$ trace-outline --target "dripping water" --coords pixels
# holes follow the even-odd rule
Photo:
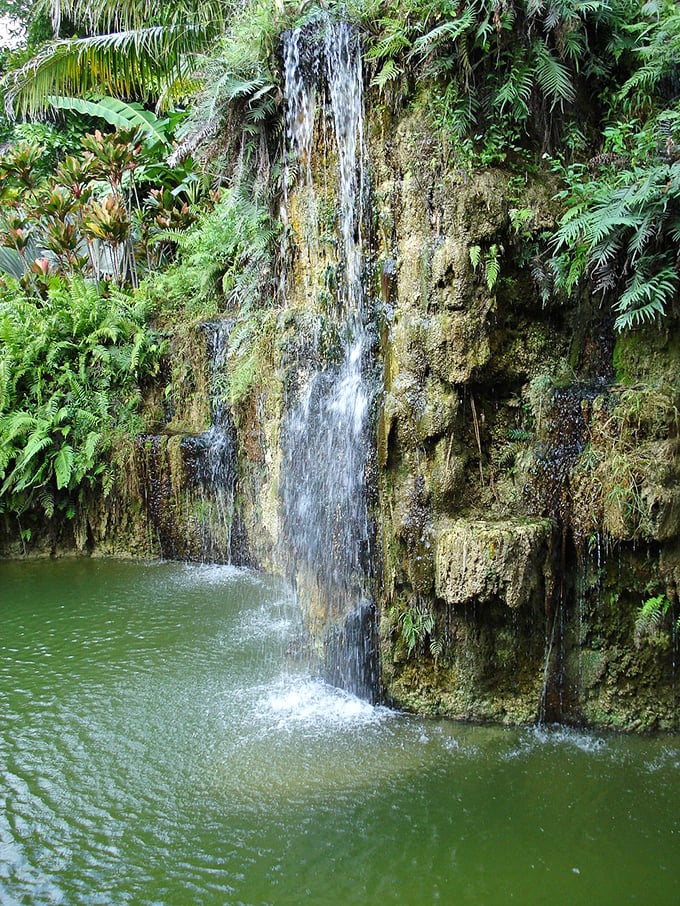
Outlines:
[[[223,385],[228,347],[228,338],[232,325],[230,321],[221,320],[204,324],[211,374],[211,427],[196,439],[195,474],[200,505],[198,512],[203,514],[199,521],[201,533],[201,561],[206,562],[220,562],[231,563],[233,558],[233,533],[235,518],[236,464],[235,433],[231,418],[231,412],[225,400],[225,389]]]
[[[150,525],[162,558],[204,562],[245,563],[247,559],[239,516],[236,510],[236,456],[235,433],[229,408],[225,401],[223,382],[231,321],[214,321],[203,325],[210,368],[211,400],[211,425],[206,432],[179,438],[165,435],[144,436],[139,439],[138,468]]]

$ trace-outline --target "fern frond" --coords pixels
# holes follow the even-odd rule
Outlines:
[[[631,279],[622,295],[613,307],[619,312],[614,325],[619,329],[632,327],[654,319],[664,314],[666,308],[677,293],[680,279],[674,268],[667,266],[662,268],[653,274],[649,274],[643,262]]]
[[[646,600],[643,604],[638,612],[635,623],[635,646],[639,648],[643,637],[654,635],[659,631],[666,615],[671,607],[670,602],[663,593]]]
[[[558,104],[562,110],[564,103],[572,103],[575,98],[575,91],[568,68],[557,58],[543,41],[537,39],[532,46],[535,63],[535,73],[536,83],[550,104],[550,109],[554,110]]]
[[[63,444],[57,452],[53,460],[53,464],[57,488],[59,490],[64,489],[68,487],[71,479],[73,469],[74,457],[74,452],[71,446]]]
[[[392,59],[388,59],[383,65],[371,81],[371,86],[377,88],[382,91],[386,86],[390,82],[402,75],[404,69]]]

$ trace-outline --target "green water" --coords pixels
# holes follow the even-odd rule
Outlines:
[[[680,904],[680,740],[603,737],[571,731],[502,730],[415,719],[365,704],[315,682],[289,654],[299,630],[295,609],[281,584],[234,568],[82,562],[0,564],[0,904],[363,904],[568,904]]]

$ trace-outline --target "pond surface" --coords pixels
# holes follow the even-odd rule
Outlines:
[[[272,904],[278,906],[301,904],[475,904],[651,904],[680,904],[680,739],[605,737],[565,730],[509,730],[421,720],[367,705],[316,681],[288,653],[301,628],[287,589],[276,581],[230,567],[74,562],[0,564],[0,904],[11,904]]]

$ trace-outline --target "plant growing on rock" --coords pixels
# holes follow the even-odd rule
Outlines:
[[[356,13],[369,32],[367,57],[374,65],[373,83],[382,90],[392,89],[411,72],[435,81],[439,90],[432,94],[431,104],[435,121],[453,135],[471,159],[482,154],[488,163],[506,160],[509,146],[521,154],[524,135],[540,124],[537,136],[546,145],[554,144],[566,113],[578,99],[584,77],[606,83],[622,42],[622,30],[632,15],[633,5],[625,0],[610,2],[603,0],[517,0],[513,2],[468,0],[464,3],[418,0],[394,5],[367,2],[355,4]]]
[[[614,99],[610,125],[605,129],[602,149],[587,165],[573,165],[564,172],[567,187],[561,196],[568,206],[554,240],[553,270],[557,286],[569,293],[582,289],[599,291],[616,313],[616,328],[625,330],[664,317],[677,301],[680,289],[678,244],[680,240],[680,93],[677,80],[677,49],[680,45],[680,18],[675,4],[663,1],[645,4],[641,21],[629,22],[625,30],[634,37],[633,57],[637,65]]]

